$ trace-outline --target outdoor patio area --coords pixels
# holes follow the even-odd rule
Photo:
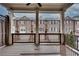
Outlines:
[[[79,4],[69,3],[3,3],[1,4],[0,5],[0,13],[1,11],[0,20],[0,56],[40,56],[44,55],[49,56],[79,56],[79,13],[77,12],[79,9]],[[75,7],[76,6],[78,7]]]
[[[6,47],[0,48],[0,56],[26,56],[30,55],[28,56],[38,55],[39,56],[43,55],[47,55],[50,56],[48,55],[53,56],[60,56],[60,46],[57,44],[53,45],[55,44],[42,44],[38,47],[37,48],[34,44],[30,43],[15,43],[14,45]]]

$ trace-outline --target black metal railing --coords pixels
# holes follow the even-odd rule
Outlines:
[[[77,35],[75,35],[75,37],[76,49],[79,50],[79,36]]]
[[[36,39],[36,37],[35,33],[12,33],[12,44],[15,43],[35,43]],[[25,39],[24,41],[22,40]],[[27,39],[27,37],[28,37],[28,38]]]
[[[59,33],[39,33],[39,43],[60,43],[61,41],[61,34]]]
[[[36,33],[12,33],[12,44],[15,43],[35,43],[36,41]],[[60,45],[61,41],[61,34],[59,33],[41,33],[37,34],[39,35],[38,39],[39,38],[38,42],[39,40],[39,43],[59,43]],[[28,37],[28,38],[27,39],[27,37]],[[23,40],[24,40],[24,41],[23,42]]]

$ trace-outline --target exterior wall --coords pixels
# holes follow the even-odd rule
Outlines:
[[[79,35],[79,21],[76,21],[75,24],[75,35]]]
[[[72,31],[73,33],[74,28],[73,30],[74,23],[73,25],[73,21],[67,20],[65,20],[64,23],[64,33],[67,34],[68,34]]]
[[[45,33],[45,23],[42,19],[40,22],[39,20],[39,33]]]
[[[60,29],[60,25],[59,27],[60,23],[59,20],[57,20],[53,21],[55,20],[50,21],[52,20],[47,21],[47,24],[45,21],[46,20],[40,20],[39,25],[39,33],[45,33],[45,31],[46,27],[45,22],[47,25],[47,32],[50,33],[59,33]],[[19,31],[19,33],[31,33],[31,20],[27,20],[29,21],[17,21],[19,26],[18,25]],[[32,20],[32,24],[33,28],[32,26],[33,29],[32,29],[35,34],[35,20]],[[14,28],[16,26],[14,25],[11,27]],[[12,32],[15,32],[13,29]],[[26,30],[21,30],[24,29]]]
[[[40,20],[39,23],[39,33],[45,33],[46,28],[47,26],[47,33],[60,33],[60,20],[48,20],[46,23],[46,20]],[[32,29],[34,34],[36,29],[34,28],[36,28],[35,21],[36,20],[26,20],[22,21],[24,20],[19,20],[18,23],[19,26],[18,27],[19,33],[31,33]],[[67,34],[68,34],[72,31],[74,31],[74,28],[75,30],[75,35],[79,35],[79,31],[78,33],[79,29],[77,32],[77,28],[79,28],[79,24],[78,20],[77,23],[75,19],[75,21],[69,20],[64,20],[64,33]],[[57,36],[53,36],[55,35],[51,36],[51,35],[46,37],[50,40],[48,41],[55,41],[55,40],[58,41],[59,37]],[[45,36],[43,35],[39,36],[42,38],[40,38],[41,40],[40,41],[44,42],[45,40]],[[14,26],[15,30],[12,32],[15,33],[16,27],[15,29],[16,25],[13,25],[12,28]],[[26,37],[26,36],[20,36],[19,35],[20,39],[24,39],[21,37]],[[27,38],[27,39],[31,37],[29,36],[27,36]],[[74,27],[74,21],[75,23],[75,28]],[[14,21],[13,23],[15,24]],[[57,39],[58,40],[56,40],[56,39]]]
[[[48,32],[51,33],[59,33],[60,31],[60,21],[58,20],[55,21],[49,21],[48,28]],[[52,22],[52,24],[50,23]]]
[[[65,34],[69,34],[71,31],[74,31],[74,22],[75,22],[75,33],[76,35],[79,35],[79,21],[76,20],[75,21],[72,21],[72,20],[64,20],[64,32]],[[35,20],[32,20],[32,28],[31,28],[31,20],[28,20],[28,21],[18,21],[18,24],[19,26],[18,27],[19,27],[19,32],[23,33],[22,30],[24,28],[25,30],[24,30],[25,32],[24,33],[31,33],[31,29],[33,30],[34,33],[35,33]],[[60,32],[60,20],[53,20],[51,21],[51,20],[47,21],[47,29],[49,29],[47,30],[48,33],[59,33]],[[41,20],[39,21],[39,33],[45,33],[46,26],[45,23],[46,23],[45,20]],[[15,28],[15,25],[12,26],[12,28],[17,29]],[[15,30],[12,30],[12,32],[15,32]],[[15,24],[15,23],[14,23]],[[25,27],[25,28],[24,27]]]
[[[65,34],[69,34],[70,32],[75,30],[75,35],[79,35],[79,21],[77,20],[65,20],[64,23],[65,24],[64,28],[64,32]],[[74,24],[74,23],[75,23],[76,24]],[[75,28],[74,26],[75,25]]]

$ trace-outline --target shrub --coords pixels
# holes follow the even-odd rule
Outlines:
[[[73,33],[74,32],[70,32],[70,34],[66,35],[65,40],[66,38],[66,44],[67,44],[73,48],[77,47],[75,45],[75,39]]]

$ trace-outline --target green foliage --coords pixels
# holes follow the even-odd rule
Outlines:
[[[70,34],[66,35],[66,44],[67,44],[72,47],[75,48],[75,41],[74,37],[73,32],[70,32]]]

